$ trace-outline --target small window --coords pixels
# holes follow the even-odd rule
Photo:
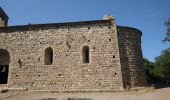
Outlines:
[[[45,49],[45,61],[44,59],[45,65],[51,65],[53,61],[53,52],[52,48],[48,47],[50,48]]]
[[[83,62],[84,63],[89,63],[90,62],[89,53],[89,47],[88,46],[84,46],[82,50]]]

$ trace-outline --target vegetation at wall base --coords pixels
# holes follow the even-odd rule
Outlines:
[[[146,72],[148,85],[154,85],[152,84],[156,85],[165,86],[169,86],[170,84],[170,48],[165,49],[167,50],[162,51],[161,55],[155,58],[155,62],[152,62],[145,58],[144,59],[144,64]]]

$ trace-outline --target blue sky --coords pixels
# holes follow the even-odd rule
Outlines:
[[[106,14],[112,15],[115,16],[117,24],[118,25],[134,27],[139,29],[143,32],[142,41],[142,48],[144,57],[148,58],[149,60],[154,61],[154,58],[160,55],[161,51],[169,47],[170,47],[170,43],[163,43],[160,41],[164,38],[166,30],[166,26],[164,24],[167,19],[170,18],[170,0],[0,0],[0,6],[3,8],[10,18],[9,21],[9,25],[21,25],[31,23],[31,24],[46,23],[69,22],[77,21],[92,20],[102,19],[102,17]]]

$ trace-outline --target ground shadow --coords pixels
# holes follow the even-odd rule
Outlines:
[[[165,88],[170,87],[170,84],[154,84],[154,87],[157,89]]]

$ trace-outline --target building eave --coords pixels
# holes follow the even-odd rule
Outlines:
[[[52,28],[56,27],[54,28],[58,27],[56,28],[63,27],[63,26],[70,27],[80,25],[86,25],[101,24],[112,24],[111,20],[92,20],[90,21],[86,21],[72,22],[57,23],[38,24],[34,24],[24,25],[11,26],[5,27],[0,27],[0,32],[8,32],[21,31],[25,31],[34,30],[46,28]]]

